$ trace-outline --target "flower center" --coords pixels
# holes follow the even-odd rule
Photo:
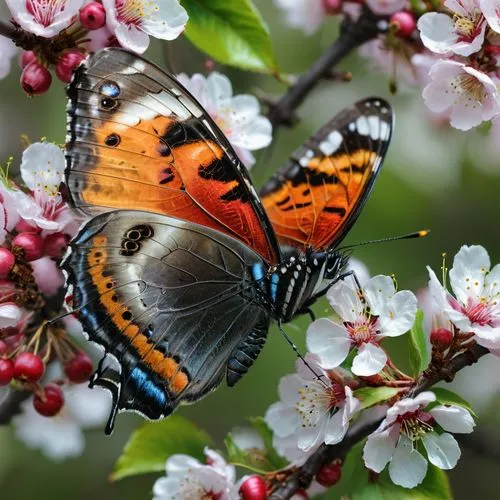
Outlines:
[[[348,322],[344,324],[347,330],[347,331],[353,342],[359,345],[374,340],[378,332],[376,326],[377,321],[377,317],[373,316],[370,318],[363,317],[352,323]]]
[[[199,479],[188,474],[182,481],[180,489],[181,497],[186,499],[193,500],[219,500],[222,496],[222,492],[217,493],[212,491],[208,491],[204,488]]]
[[[462,306],[462,311],[469,319],[472,323],[477,324],[483,326],[488,325],[493,326],[492,323],[493,319],[492,310],[497,303],[489,303],[486,298],[482,298],[478,300],[473,298],[469,297],[465,306]]]
[[[37,22],[45,27],[51,25],[56,15],[64,10],[66,5],[66,0],[26,0],[26,8],[29,13],[33,15]]]
[[[130,25],[140,26],[144,18],[152,18],[159,10],[159,8],[153,0],[117,0],[116,5],[117,19],[121,22]]]
[[[426,433],[433,430],[433,426],[434,420],[430,413],[425,412],[421,410],[418,410],[414,412],[409,412],[402,415],[398,416],[397,421],[401,426],[401,433],[405,434],[410,440],[415,441],[420,440]]]
[[[312,427],[316,426],[321,416],[328,412],[334,412],[345,400],[345,391],[343,386],[339,383],[333,382],[327,386],[317,382],[313,382],[303,386],[299,390],[299,399],[296,404],[295,408],[301,420],[302,427]]]
[[[485,89],[482,83],[475,77],[471,75],[465,73],[456,77],[450,82],[454,92],[461,95],[466,94],[471,99],[482,104],[485,99],[487,94]]]
[[[459,37],[460,41],[464,41],[471,42],[477,35],[480,30],[480,23],[482,15],[480,11],[476,10],[470,13],[468,17],[463,17],[455,14],[454,18],[455,24],[455,31]]]

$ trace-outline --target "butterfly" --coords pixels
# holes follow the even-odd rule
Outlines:
[[[152,420],[171,415],[178,405],[194,402],[216,388],[224,379],[233,387],[249,369],[263,348],[271,321],[284,323],[303,313],[343,274],[348,258],[337,249],[364,206],[388,148],[393,126],[393,115],[389,104],[381,98],[367,98],[340,112],[292,155],[287,163],[257,193],[247,172],[224,135],[202,107],[177,80],[141,57],[121,49],[106,49],[88,58],[77,71],[68,89],[68,121],[66,182],[71,202],[77,212],[90,218],[71,243],[62,267],[73,295],[73,307],[90,340],[100,345],[105,353],[90,383],[110,390],[114,402],[105,432],[112,432],[117,411],[135,411]],[[115,360],[115,367],[105,361],[110,357]]]

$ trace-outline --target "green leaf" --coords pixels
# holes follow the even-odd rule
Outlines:
[[[427,474],[423,482],[415,488],[411,489],[404,488],[396,485],[391,481],[386,471],[379,475],[376,480],[366,484],[352,493],[352,500],[452,500],[452,494],[447,474],[439,468],[429,464]]]
[[[153,472],[164,471],[166,461],[171,455],[180,453],[189,455],[204,461],[204,446],[212,446],[212,441],[207,433],[182,417],[175,415],[159,422],[148,422],[139,427],[131,436],[117,462],[111,475],[111,480],[118,480],[129,476]]]
[[[251,417],[248,419],[252,426],[260,435],[263,439],[266,451],[265,455],[267,460],[270,465],[271,469],[269,470],[277,470],[286,467],[288,463],[284,458],[280,456],[274,448],[272,442],[273,435],[271,429],[267,425],[263,417]]]
[[[453,392],[444,388],[439,387],[435,387],[430,390],[435,394],[437,399],[436,403],[444,405],[451,405],[458,406],[464,408],[470,412],[473,417],[477,419],[478,417],[474,411],[470,403],[464,399],[460,396]],[[436,404],[432,405],[435,406]]]
[[[410,365],[414,376],[420,375],[427,367],[430,361],[430,354],[426,342],[426,336],[422,324],[424,317],[423,312],[419,309],[417,312],[414,324],[410,331],[411,342],[410,347]]]
[[[370,407],[386,401],[390,399],[400,392],[402,388],[386,387],[365,387],[354,391],[354,396],[361,401],[362,405],[362,409],[368,408]]]
[[[229,1],[225,0],[181,0],[189,15],[189,20],[187,24],[185,33],[187,38],[196,46],[214,59],[222,63],[253,71],[278,73],[278,71],[269,31],[258,11],[250,0]]]

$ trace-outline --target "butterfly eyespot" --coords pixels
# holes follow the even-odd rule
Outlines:
[[[104,109],[109,110],[111,110],[115,108],[118,104],[118,102],[112,98],[106,97],[101,100],[101,105]]]
[[[171,148],[162,140],[161,140],[157,147],[157,150],[160,155],[160,156],[164,157],[171,156]]]
[[[122,319],[126,321],[128,321],[132,319],[132,313],[129,311],[124,311],[122,314]]]
[[[114,147],[118,146],[121,140],[120,136],[114,133],[112,133],[105,138],[105,141],[104,141],[107,146]]]
[[[128,231],[126,235],[126,238],[133,241],[137,241],[141,239],[141,232],[136,229],[132,229]]]
[[[119,96],[120,92],[120,88],[115,82],[108,80],[107,79],[99,88],[99,92],[109,97],[111,97],[115,98]]]
[[[140,244],[136,241],[128,240],[126,240],[122,242],[122,247],[126,250],[130,252],[137,252],[140,248]]]

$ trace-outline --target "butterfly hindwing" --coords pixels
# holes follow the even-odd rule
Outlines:
[[[272,223],[280,243],[305,250],[309,247],[319,250],[325,250],[336,246],[348,232],[366,201],[386,153],[393,127],[393,117],[390,105],[380,98],[370,98],[358,102],[351,108],[346,108],[323,127],[306,143],[294,153],[278,174],[265,184],[261,191],[262,202]]]
[[[109,372],[98,374],[95,383],[113,391],[117,409],[134,409],[153,420],[168,415],[181,403],[195,401],[219,385],[225,376],[232,386],[246,371],[258,354],[265,340],[270,318],[269,313],[259,300],[251,269],[267,264],[258,254],[235,239],[212,229],[166,216],[137,211],[121,210],[95,216],[71,243],[71,251],[62,265],[74,290],[73,306],[89,337],[117,359],[121,368],[119,376],[112,377]]]
[[[106,49],[91,57],[79,68],[69,88],[67,159],[66,181],[75,207],[89,216],[110,209],[136,209],[173,216],[219,230],[240,240],[255,250],[269,263],[277,263],[279,259],[279,248],[271,226],[247,172],[223,134],[197,101],[175,80],[153,64],[136,55],[120,49]]]

